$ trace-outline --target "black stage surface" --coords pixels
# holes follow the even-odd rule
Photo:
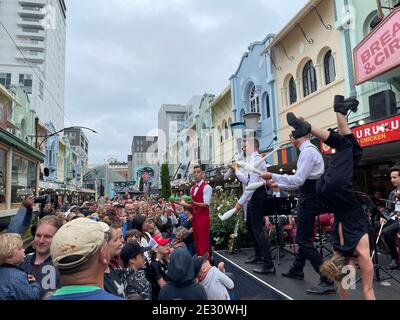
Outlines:
[[[254,249],[243,249],[235,254],[231,254],[226,251],[220,251],[214,252],[214,257],[215,263],[224,262],[226,271],[234,274],[235,280],[235,290],[239,301],[240,300],[339,300],[338,294],[320,295],[310,295],[306,293],[306,289],[316,286],[319,281],[319,277],[308,261],[304,271],[305,276],[304,280],[294,280],[283,277],[281,273],[289,270],[294,258],[291,254],[286,253],[285,257],[280,259],[280,266],[275,259],[275,266],[277,271],[276,275],[261,275],[250,271],[257,265],[245,264],[246,259],[254,253]],[[374,289],[377,300],[400,300],[400,285],[392,279],[383,280],[388,276],[380,271],[381,283],[374,281]],[[361,282],[357,282],[356,289],[350,291],[350,299],[357,300],[363,299]],[[400,270],[391,271],[389,272],[400,281]],[[386,256],[380,254],[379,257],[385,266],[387,262]]]

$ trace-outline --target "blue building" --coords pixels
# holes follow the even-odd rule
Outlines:
[[[278,134],[278,114],[276,90],[275,79],[275,71],[273,63],[270,57],[262,55],[263,50],[274,38],[274,34],[268,34],[264,40],[250,44],[247,50],[243,55],[237,70],[230,78],[231,84],[232,106],[232,110],[235,122],[244,122],[244,115],[251,112],[257,112],[261,114],[260,123],[256,133],[260,143],[260,151],[265,151],[270,145],[273,139]],[[271,164],[273,161],[272,156],[271,159],[267,159]]]

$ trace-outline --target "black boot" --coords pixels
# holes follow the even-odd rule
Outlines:
[[[359,103],[359,101],[353,97],[348,98],[344,100],[344,96],[338,95],[336,95],[334,101],[334,111],[342,114],[346,116],[347,116],[349,109],[353,112],[357,112]]]
[[[253,269],[253,273],[254,272],[261,274],[275,274],[276,272],[276,270],[274,266],[275,265],[269,266],[265,264],[262,264],[260,267]]]
[[[303,271],[297,271],[292,268],[286,273],[282,273],[282,277],[283,275],[284,277],[298,280],[302,280],[304,279],[304,275]]]
[[[307,135],[311,133],[311,125],[307,122],[298,118],[292,112],[288,112],[290,113],[287,113],[287,123],[295,129],[292,133],[294,138],[297,139]]]

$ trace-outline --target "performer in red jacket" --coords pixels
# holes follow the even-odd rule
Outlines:
[[[191,204],[183,201],[180,204],[187,208],[192,208],[193,214],[193,231],[195,243],[196,253],[197,256],[203,256],[207,252],[210,260],[211,259],[210,244],[210,206],[212,194],[212,188],[204,180],[204,172],[202,166],[196,165],[193,172],[195,181],[196,184],[191,188]]]

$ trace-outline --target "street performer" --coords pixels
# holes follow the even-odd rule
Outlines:
[[[302,126],[296,126],[295,117],[293,113],[287,113],[287,123],[296,129],[289,136],[290,140],[294,147],[299,149],[301,153],[298,159],[296,175],[281,175],[264,172],[262,176],[270,187],[277,187],[281,189],[291,191],[300,190],[297,212],[298,212],[296,242],[299,247],[293,265],[287,273],[281,273],[285,277],[300,280],[304,279],[303,269],[308,258],[314,269],[320,276],[320,282],[318,286],[306,290],[310,294],[324,294],[336,292],[332,282],[325,276],[320,273],[320,268],[323,262],[323,258],[314,246],[313,239],[315,219],[318,214],[322,213],[323,207],[321,202],[316,192],[316,186],[317,180],[321,177],[324,172],[324,163],[320,152],[311,142],[311,130]]]
[[[202,256],[206,253],[208,253],[209,260],[211,259],[210,240],[210,207],[212,195],[212,188],[204,180],[204,173],[203,169],[200,165],[196,165],[193,172],[195,184],[191,189],[191,202],[180,201],[180,204],[186,208],[191,208],[193,213],[192,223],[195,245],[197,256]]]
[[[248,231],[255,243],[255,255],[250,257],[245,263],[263,263],[260,267],[253,269],[254,272],[264,274],[275,274],[276,271],[272,259],[271,251],[270,249],[263,230],[264,222],[264,217],[266,214],[266,205],[268,197],[265,185],[264,185],[254,191],[245,191],[236,204],[235,208],[238,212],[248,202],[246,223]],[[255,163],[259,163],[261,158],[259,151],[259,142],[256,138],[248,137],[244,143],[243,148],[247,155],[247,163],[251,165]],[[264,181],[259,175],[253,172],[247,174],[243,173],[239,166],[234,164],[230,166],[235,170],[236,177],[241,181],[241,183],[245,186],[259,182]],[[264,160],[257,168],[262,171],[267,171],[267,166]]]
[[[323,130],[313,126],[301,119],[296,118],[294,114],[290,114],[290,124],[297,130],[311,133],[329,146],[337,151],[331,159],[327,170],[318,180],[316,184],[316,191],[320,199],[332,209],[335,217],[332,236],[333,247],[335,252],[332,258],[324,262],[321,268],[321,272],[338,283],[341,299],[348,299],[348,286],[343,286],[342,279],[347,274],[345,266],[354,264],[353,259],[356,258],[362,274],[363,293],[366,300],[375,300],[373,285],[373,264],[371,260],[368,234],[370,229],[368,219],[356,197],[353,187],[354,174],[362,155],[362,149],[349,127],[346,116],[349,110],[356,111],[359,103],[354,97],[346,99],[342,96],[335,96],[334,110],[336,114],[338,126],[338,132],[331,130]]]

